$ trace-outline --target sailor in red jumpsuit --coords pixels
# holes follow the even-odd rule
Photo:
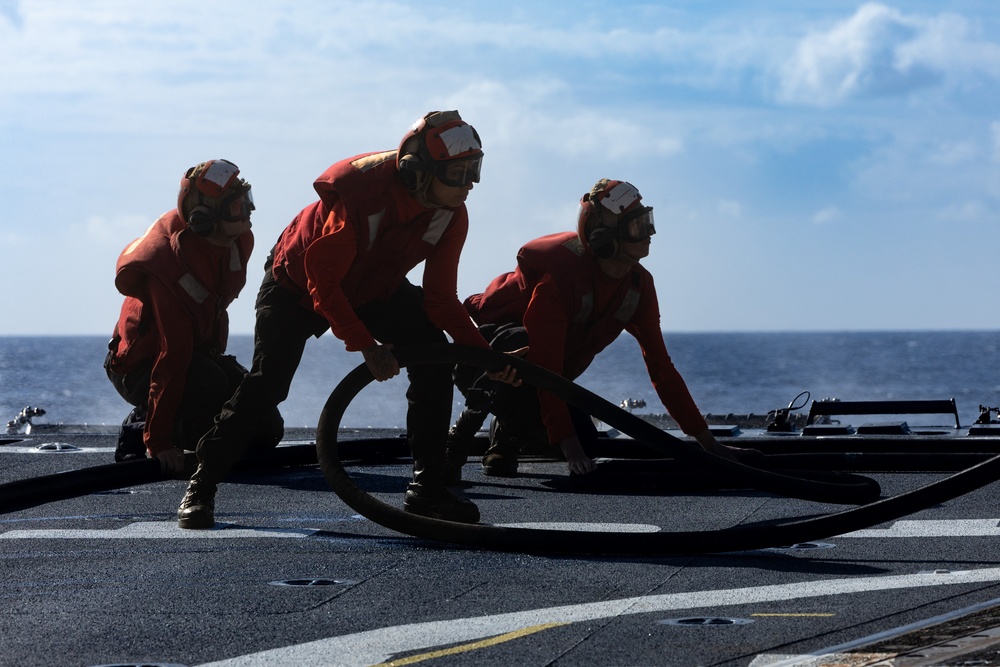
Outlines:
[[[227,160],[210,160],[189,169],[182,178],[177,208],[164,214],[138,239],[127,245],[117,261],[115,285],[125,298],[105,363],[109,379],[125,400],[136,407],[124,427],[115,460],[123,461],[148,455],[158,459],[165,470],[176,472],[183,468],[183,450],[194,451],[201,436],[211,428],[216,414],[248,372],[231,356],[225,354],[228,338],[228,306],[239,294],[246,281],[247,264],[253,248],[250,214],[254,207],[249,184],[239,177],[239,168]],[[282,420],[275,409],[255,445],[274,446],[282,437]],[[139,431],[129,427],[142,423],[142,442],[131,443],[128,435]]]
[[[516,269],[493,280],[482,294],[471,295],[464,304],[495,349],[509,352],[528,346],[527,360],[574,381],[623,330],[637,338],[652,384],[665,407],[686,434],[693,436],[705,450],[733,459],[733,453],[715,440],[667,351],[660,326],[660,314],[652,276],[639,262],[649,254],[651,236],[655,233],[651,208],[643,206],[638,190],[628,182],[603,179],[581,198],[577,232],[554,234],[531,241],[519,250]],[[494,392],[492,411],[496,414],[490,445],[482,461],[485,475],[515,476],[519,449],[533,439],[544,439],[561,449],[571,473],[586,474],[596,469],[583,446],[598,436],[590,416],[543,391],[499,386]],[[485,411],[467,407],[449,434],[449,477],[457,477],[471,438],[482,424]],[[471,375],[460,366],[455,381],[468,397]]]
[[[329,329],[352,351],[360,351],[375,380],[384,381],[400,373],[391,346],[447,342],[445,331],[459,344],[488,347],[457,297],[458,260],[469,228],[465,200],[479,177],[483,151],[477,132],[454,111],[429,113],[413,125],[396,150],[358,155],[334,164],[313,183],[320,200],[304,208],[283,231],[270,255],[256,304],[255,349],[251,372],[223,408],[214,428],[198,443],[199,464],[177,513],[181,528],[208,528],[214,525],[214,498],[218,486],[256,428],[256,418],[285,399],[307,340]],[[453,390],[450,365],[427,364],[409,368],[407,431],[414,462],[413,479],[404,496],[405,511],[436,518],[475,523],[479,518],[478,508],[469,500],[452,495],[443,484],[444,446],[451,415]],[[408,272],[424,261],[422,287],[415,286],[405,278]],[[500,380],[514,382],[510,368],[492,374]]]

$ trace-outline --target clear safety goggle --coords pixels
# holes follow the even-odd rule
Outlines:
[[[619,222],[619,239],[626,242],[640,242],[648,240],[651,236],[655,234],[655,229],[653,217],[653,211],[651,207],[645,207],[636,210],[633,214],[624,216]]]
[[[437,164],[435,175],[440,182],[451,187],[466,187],[471,184],[480,182],[482,155],[470,159],[445,161]]]
[[[241,187],[234,192],[223,199],[220,204],[220,219],[223,221],[232,222],[250,219],[250,214],[255,208],[251,188],[248,183],[245,188]]]

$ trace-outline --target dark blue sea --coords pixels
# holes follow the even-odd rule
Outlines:
[[[1000,406],[1000,331],[967,332],[738,333],[666,334],[667,347],[703,413],[762,413],[787,406],[800,392],[809,391],[813,399],[871,400],[956,398],[964,426],[979,416],[979,405]],[[130,409],[113,389],[102,367],[108,339],[96,336],[73,337],[0,337],[0,420],[5,424],[27,405],[44,408],[46,415],[35,423],[61,424],[118,425]],[[280,406],[288,426],[314,427],[330,391],[346,373],[362,362],[361,354],[345,352],[342,343],[328,334],[310,341],[287,401]],[[645,400],[648,412],[664,412],[651,386],[636,342],[625,333],[595,361],[579,383],[615,404],[627,398]],[[405,410],[405,381],[400,378],[368,386],[350,406],[341,425],[348,427],[403,427]],[[252,336],[233,336],[229,351],[247,366],[251,365]]]

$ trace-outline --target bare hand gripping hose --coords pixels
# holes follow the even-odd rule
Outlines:
[[[865,528],[906,515],[984,486],[1000,477],[1000,456],[913,491],[849,510],[799,520],[791,519],[776,523],[707,531],[646,533],[590,532],[501,527],[484,524],[463,524],[412,515],[373,498],[354,484],[340,462],[336,435],[345,410],[357,394],[374,379],[363,363],[348,374],[332,392],[322,412],[317,433],[317,457],[329,485],[346,504],[367,518],[393,530],[421,538],[495,550],[533,552],[650,555],[670,555],[749,550],[810,541]],[[462,363],[488,369],[513,365],[524,382],[550,392],[660,452],[740,477],[749,487],[798,498],[828,502],[870,502],[879,496],[878,484],[863,477],[820,475],[813,479],[794,478],[724,460],[668,434],[569,381],[532,364],[490,350],[450,345],[414,346],[396,351],[401,364]]]

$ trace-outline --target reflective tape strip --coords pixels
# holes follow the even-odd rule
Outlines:
[[[475,134],[472,127],[466,124],[462,124],[444,131],[440,133],[440,137],[446,148],[450,157],[453,157],[472,150],[478,150],[482,147],[476,139]]]
[[[242,263],[238,247],[235,243],[231,248],[230,263],[229,269],[233,272],[239,272],[242,268]]]
[[[209,292],[192,274],[186,273],[178,280],[178,284],[199,304],[205,301],[209,297]]]
[[[368,239],[368,249],[370,250],[372,247],[376,238],[377,233],[385,214],[385,208],[383,210],[368,217],[369,236]]]
[[[615,319],[621,322],[628,322],[632,317],[637,309],[640,299],[640,295],[638,291],[634,289],[629,289],[622,303],[614,315]]]
[[[426,231],[422,237],[423,241],[431,245],[436,245],[449,225],[454,215],[454,212],[446,209],[437,209]]]
[[[581,301],[581,307],[574,321],[577,325],[586,322],[590,316],[593,309],[594,301],[594,297],[593,293],[587,293],[582,296]]]

